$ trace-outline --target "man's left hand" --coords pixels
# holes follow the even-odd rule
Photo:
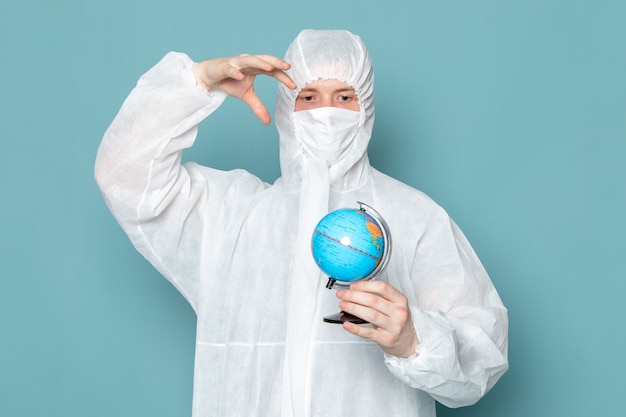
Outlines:
[[[359,281],[350,285],[350,290],[338,290],[336,294],[340,300],[339,307],[345,312],[366,320],[375,327],[362,326],[347,322],[343,324],[344,329],[358,336],[376,342],[384,352],[397,357],[408,357],[414,354],[419,341],[414,328],[406,297],[397,289],[383,281]]]

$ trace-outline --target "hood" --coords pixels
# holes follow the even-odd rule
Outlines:
[[[274,117],[280,140],[280,163],[283,183],[289,187],[297,187],[302,181],[306,169],[305,158],[312,158],[305,152],[301,142],[294,133],[294,124],[293,117],[296,98],[300,90],[308,84],[319,79],[336,79],[346,83],[355,89],[360,107],[357,131],[349,150],[345,156],[328,167],[330,188],[336,190],[344,190],[356,188],[365,181],[369,172],[369,161],[367,157],[367,149],[371,136],[374,120],[374,99],[373,88],[374,74],[370,58],[366,48],[360,37],[344,30],[303,30],[289,46],[284,58],[292,67],[287,72],[298,87],[292,91],[280,83]]]

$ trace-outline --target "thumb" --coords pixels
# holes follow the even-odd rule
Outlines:
[[[267,109],[263,103],[258,97],[256,93],[252,87],[241,98],[252,110],[253,112],[262,123],[266,125],[271,122],[271,118]]]

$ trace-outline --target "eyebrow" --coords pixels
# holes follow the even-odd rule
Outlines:
[[[355,92],[355,89],[351,87],[346,87],[344,88],[340,88],[336,90],[332,91],[335,93],[346,92]],[[308,87],[304,87],[304,88],[299,91],[302,92],[319,92],[319,90],[315,88]]]

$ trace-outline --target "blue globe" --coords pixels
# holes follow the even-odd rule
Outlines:
[[[316,263],[323,272],[335,280],[349,282],[363,279],[373,272],[381,262],[385,247],[385,241],[381,226],[376,219],[362,209],[345,208],[330,212],[320,220],[315,228],[312,239],[312,252]]]

